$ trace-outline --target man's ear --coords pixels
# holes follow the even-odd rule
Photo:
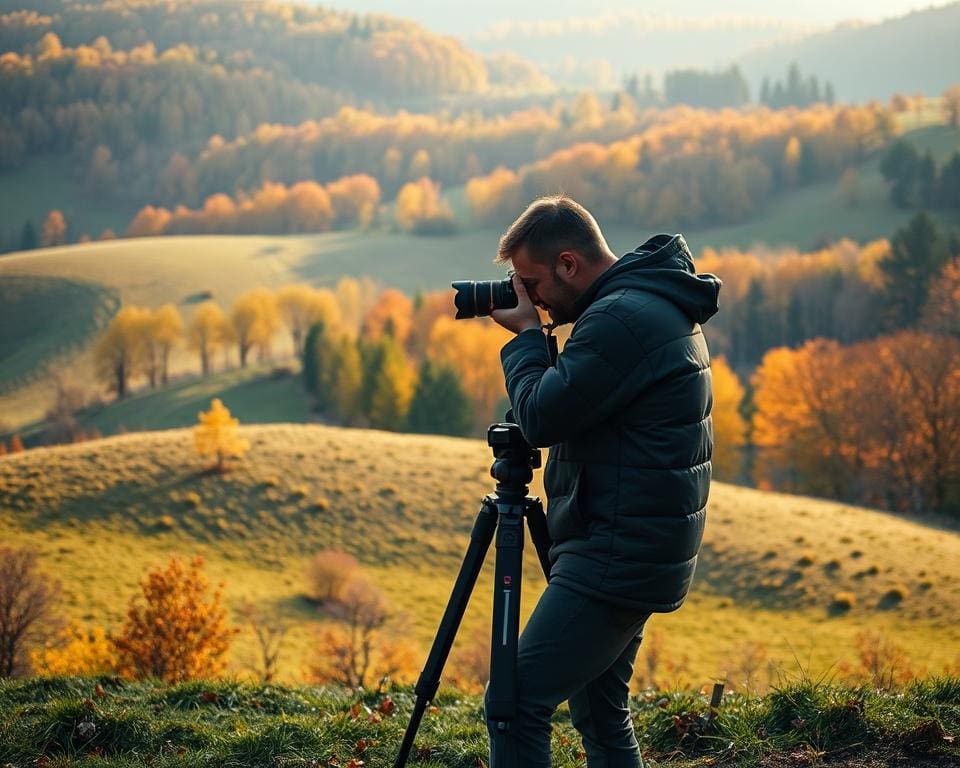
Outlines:
[[[576,252],[567,250],[560,253],[557,260],[555,269],[558,275],[568,279],[573,277],[578,273],[579,267],[579,263]]]

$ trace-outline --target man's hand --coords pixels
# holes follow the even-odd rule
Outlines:
[[[536,308],[528,296],[526,289],[520,277],[514,274],[512,279],[514,289],[518,298],[518,306],[511,309],[501,309],[492,311],[490,315],[493,320],[503,327],[518,334],[524,330],[541,328],[541,318]]]

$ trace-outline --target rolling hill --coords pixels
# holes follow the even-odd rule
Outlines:
[[[144,569],[162,563],[170,553],[205,555],[213,578],[227,582],[226,599],[234,610],[245,597],[280,612],[293,626],[283,659],[283,677],[295,680],[310,648],[318,614],[305,596],[304,566],[311,555],[321,549],[342,548],[354,555],[405,616],[402,631],[426,649],[435,631],[482,497],[491,491],[489,449],[480,441],[394,434],[311,425],[245,426],[252,448],[231,472],[222,476],[207,473],[194,453],[189,430],[129,434],[70,446],[37,449],[0,458],[0,537],[7,545],[36,547],[46,570],[63,582],[67,614],[75,620],[109,626],[118,623]],[[785,670],[830,671],[852,657],[855,634],[866,629],[883,632],[904,648],[915,665],[932,673],[955,661],[960,641],[960,582],[954,564],[960,560],[960,536],[956,532],[842,504],[714,484],[707,533],[694,594],[678,614],[652,619],[650,628],[677,677],[699,684],[738,665],[747,641],[759,641]],[[490,561],[460,632],[464,643],[483,635],[488,625]],[[524,611],[529,611],[543,584],[529,546]],[[832,608],[837,592],[852,593],[854,605],[844,612]],[[245,634],[238,642],[236,669],[253,644]]]
[[[956,44],[957,33],[960,28],[960,2],[926,8],[876,23],[843,23],[828,31],[815,33],[793,41],[779,41],[744,55],[737,61],[756,90],[764,77],[783,79],[791,63],[797,63],[802,71],[833,83],[838,100],[864,102],[873,99],[885,101],[895,93],[936,95],[956,82],[960,68],[960,48]]]
[[[107,241],[18,253],[0,257],[0,308],[0,313],[11,312],[18,292],[13,277],[45,288],[31,294],[31,308],[46,320],[21,333],[14,322],[0,323],[0,417],[11,429],[41,418],[51,399],[50,385],[43,381],[21,386],[42,377],[36,370],[49,364],[68,365],[79,380],[94,381],[89,354],[60,354],[65,350],[82,350],[92,342],[92,333],[103,324],[99,308],[106,299],[72,305],[63,301],[65,282],[88,285],[88,294],[114,297],[110,301],[154,307],[173,302],[188,319],[199,298],[209,294],[225,308],[242,292],[257,286],[276,288],[292,281],[331,286],[342,275],[368,276],[408,292],[446,288],[454,278],[494,279],[503,273],[491,263],[500,229],[466,229],[451,237],[417,237],[386,231],[358,231],[296,236],[184,236]],[[846,208],[838,204],[835,182],[825,182],[798,189],[774,201],[762,218],[744,224],[685,233],[695,252],[706,246],[792,245],[805,250],[841,237],[866,240],[889,235],[908,220],[912,212],[892,207],[879,170],[879,157],[872,157],[858,169],[856,202]],[[911,130],[905,137],[921,150],[929,149],[940,163],[960,147],[960,130],[937,125]],[[614,251],[627,252],[649,234],[620,227],[604,227]],[[181,349],[172,361],[174,371],[193,372],[198,366],[192,355]],[[20,362],[14,365],[10,356],[15,348]],[[286,339],[277,343],[280,350],[289,349]]]

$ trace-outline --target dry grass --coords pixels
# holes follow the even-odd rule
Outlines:
[[[479,441],[308,426],[276,425],[243,428],[253,448],[228,475],[206,474],[192,451],[192,436],[185,430],[124,435],[90,443],[30,451],[0,458],[0,537],[13,544],[38,547],[47,570],[63,580],[67,614],[77,621],[108,626],[118,623],[142,573],[172,553],[206,555],[213,578],[227,582],[226,598],[236,613],[245,599],[277,612],[293,625],[282,654],[281,675],[296,681],[312,643],[318,614],[306,595],[305,567],[309,557],[321,549],[341,549],[353,555],[405,616],[408,634],[426,650],[437,626],[482,496],[491,491],[489,449]],[[960,561],[960,536],[870,510],[716,484],[713,489],[705,547],[693,594],[681,612],[652,618],[650,627],[660,635],[661,669],[697,685],[730,669],[730,652],[751,638],[764,643],[772,669],[827,671],[854,653],[854,637],[867,626],[896,637],[917,665],[934,672],[953,662],[960,639],[960,585],[951,564]],[[491,601],[489,564],[467,613],[462,639],[486,631]],[[543,585],[529,546],[523,609],[529,611]],[[234,655],[235,672],[252,650],[252,636],[242,635]],[[836,611],[836,596],[845,592],[855,596],[844,611]],[[888,593],[901,590],[902,597],[892,605]]]

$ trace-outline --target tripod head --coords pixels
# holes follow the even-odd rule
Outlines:
[[[539,450],[530,446],[524,437],[518,424],[508,422],[492,424],[488,429],[487,437],[488,445],[493,449],[494,459],[490,475],[497,480],[497,490],[500,494],[526,496],[527,486],[533,479],[533,470],[541,466],[541,455]],[[512,415],[512,411],[507,414],[508,419]]]

